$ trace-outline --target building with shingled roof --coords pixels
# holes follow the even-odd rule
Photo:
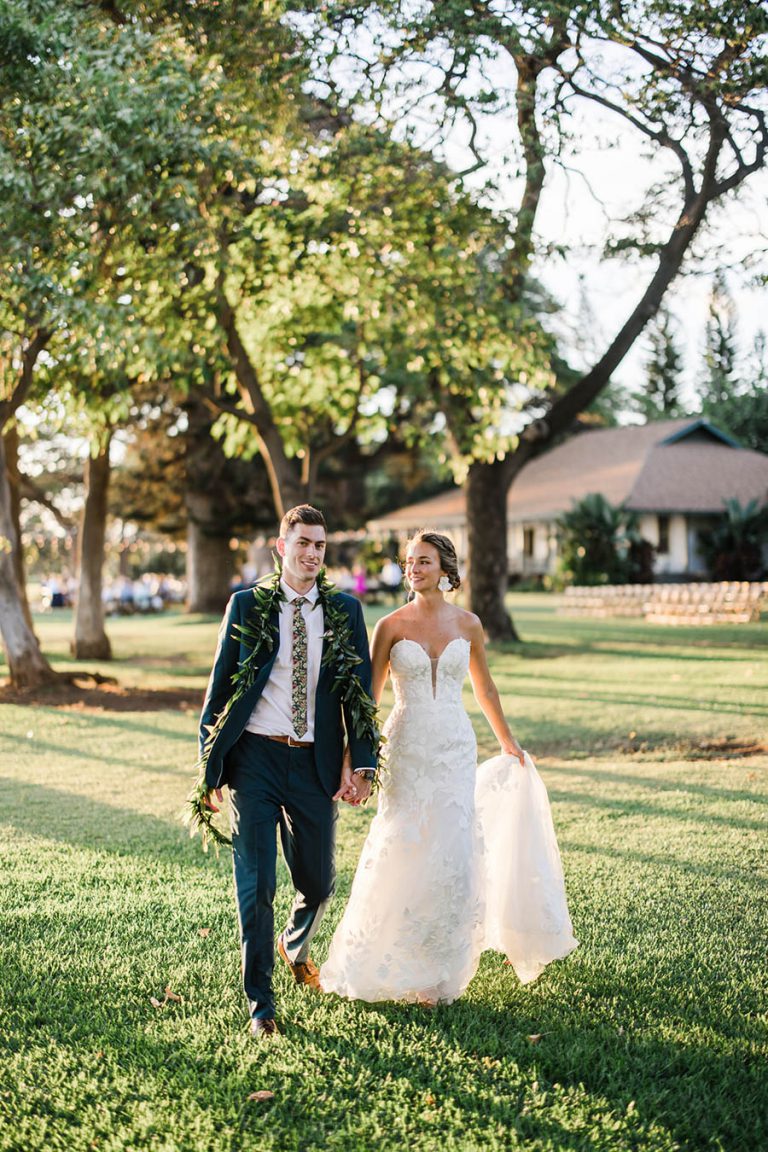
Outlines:
[[[747,449],[702,418],[688,418],[579,432],[526,465],[513,484],[508,497],[508,562],[511,577],[542,576],[555,570],[558,552],[556,520],[584,497],[597,492],[614,505],[621,504],[638,514],[642,536],[655,548],[654,571],[658,578],[684,579],[704,577],[706,570],[699,546],[700,536],[724,515],[726,499],[736,499],[743,505],[754,499],[761,505],[768,503],[768,454]],[[400,509],[369,522],[367,531],[376,538],[396,537],[402,541],[424,525],[446,533],[454,540],[461,560],[467,556],[466,503],[462,488],[454,488],[433,498]]]

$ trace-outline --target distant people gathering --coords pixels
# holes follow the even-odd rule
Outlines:
[[[328,576],[340,590],[352,594],[362,601],[373,602],[383,599],[399,600],[403,594],[403,571],[401,565],[391,557],[385,560],[377,574],[370,572],[362,562],[356,563],[352,568],[348,567],[329,569]]]
[[[183,604],[186,597],[186,585],[183,580],[169,575],[146,573],[135,579],[127,576],[121,576],[104,584],[102,595],[106,615],[148,614],[162,611],[172,605]],[[68,574],[54,575],[42,580],[40,598],[43,611],[73,607],[77,597],[77,581]]]

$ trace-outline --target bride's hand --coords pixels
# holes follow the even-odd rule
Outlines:
[[[524,758],[525,754],[519,743],[514,738],[509,742],[502,743],[501,748],[502,754],[506,755],[513,756],[519,760],[521,766],[524,766],[525,761]]]
[[[360,800],[358,793],[357,782],[352,770],[351,754],[347,748],[344,755],[341,772],[340,785],[338,790],[333,797],[334,801],[342,800],[353,805],[359,804]]]

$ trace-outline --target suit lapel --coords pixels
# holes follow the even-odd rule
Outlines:
[[[323,638],[321,662],[317,688],[318,693],[322,692],[329,693],[332,684],[333,670],[326,662],[329,646],[329,640],[328,635],[329,627],[329,623],[327,615],[321,604],[321,610],[323,610]]]

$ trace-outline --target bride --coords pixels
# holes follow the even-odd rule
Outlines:
[[[372,640],[373,695],[379,703],[388,673],[392,678],[395,704],[384,728],[386,761],[378,808],[361,855],[348,903],[319,976],[324,991],[367,1001],[395,1000],[447,1004],[462,994],[474,975],[484,948],[503,950],[524,982],[535,978],[550,960],[565,956],[575,947],[546,792],[531,761],[510,732],[487,664],[482,626],[477,616],[446,601],[443,594],[460,586],[454,544],[442,534],[422,530],[409,542],[405,568],[414,599],[378,622]],[[500,745],[502,755],[478,767],[475,733],[462,702],[462,687],[468,672],[476,698]],[[346,781],[346,796],[358,786]]]

